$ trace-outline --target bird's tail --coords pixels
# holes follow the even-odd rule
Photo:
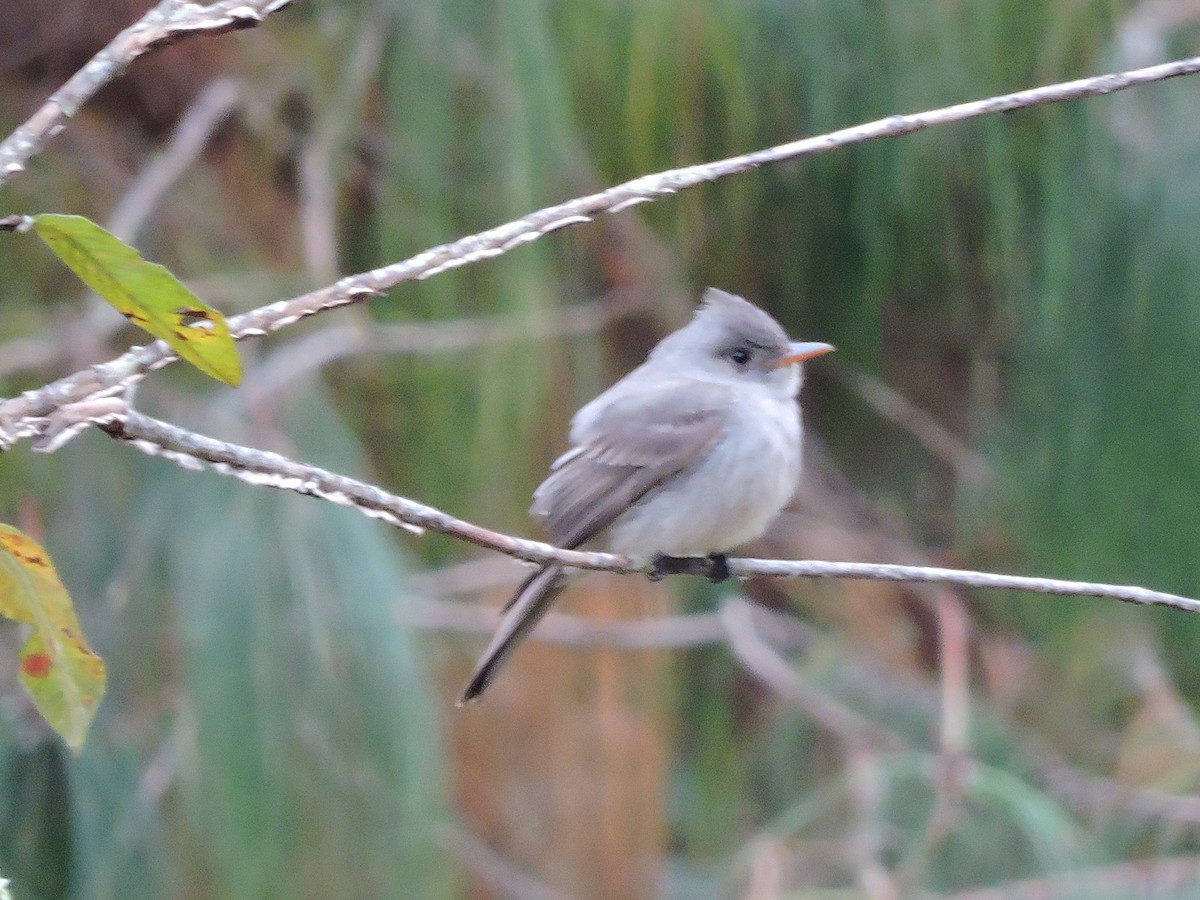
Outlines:
[[[479,661],[457,704],[462,706],[480,696],[492,681],[495,675],[510,653],[541,619],[567,581],[563,566],[553,564],[544,567],[528,577],[505,608],[503,617],[494,637]]]

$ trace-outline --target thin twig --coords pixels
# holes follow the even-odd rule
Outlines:
[[[122,197],[106,224],[107,229],[125,242],[134,243],[145,224],[171,186],[198,160],[212,136],[231,113],[241,104],[245,83],[239,78],[224,76],[213,79],[205,86],[179,120],[166,144],[145,166]]]
[[[1123,816],[1134,819],[1165,821],[1192,829],[1200,824],[1200,796],[1172,794],[1162,791],[1131,786],[1110,777],[1088,773],[1076,767],[1034,733],[1001,718],[1004,729],[1014,735],[1021,756],[1035,770],[1037,782],[1073,810],[1085,815]],[[730,642],[727,613],[701,613],[617,622],[599,622],[570,614],[551,612],[530,636],[530,640],[580,648],[603,647],[626,652],[669,649],[684,650]],[[486,605],[438,600],[408,600],[397,606],[397,617],[409,627],[466,634],[492,634],[497,622],[497,609]],[[915,702],[930,716],[938,713],[937,689],[922,680],[897,677],[895,673],[877,667],[874,659],[855,653],[845,665],[869,690],[884,694],[875,698],[884,708]],[[823,636],[795,616],[777,612],[743,599],[733,598],[725,602],[743,603],[750,612],[756,633],[766,640],[775,653],[808,651]],[[952,777],[961,782],[969,774],[971,763],[964,752],[950,757],[943,750],[931,775],[935,780]],[[487,587],[515,585],[520,577],[488,579]],[[428,585],[423,576],[413,579],[412,593],[421,595]],[[438,581],[442,576],[434,571],[427,578]]]
[[[969,620],[961,599],[949,590],[942,590],[934,602],[939,638],[940,722],[937,763],[933,776],[934,798],[932,807],[921,835],[896,873],[899,882],[911,888],[924,883],[929,859],[950,835],[962,809],[964,783],[969,765],[970,704],[969,653]]]
[[[562,646],[589,648],[600,647],[627,652],[672,649],[683,650],[728,643],[729,632],[724,616],[719,613],[698,613],[604,622],[560,612],[550,612],[531,635],[531,639]],[[492,606],[467,602],[409,598],[397,605],[397,618],[409,627],[448,632],[489,635],[495,631],[500,610]],[[766,638],[777,651],[797,652],[812,645],[815,632],[798,619],[751,602],[735,598],[726,602],[742,602],[748,608],[756,633]],[[413,591],[420,595],[419,581],[414,578]],[[512,579],[514,585],[521,579]]]
[[[1041,900],[1058,897],[1147,897],[1188,896],[1200,881],[1200,857],[1180,857],[1131,859],[1114,865],[1074,869],[1031,879],[1004,882],[990,887],[932,896],[941,900]]]
[[[848,781],[856,812],[856,827],[844,845],[856,870],[859,886],[870,900],[897,900],[900,895],[896,884],[880,857],[881,840],[878,827],[884,788],[878,766],[877,749],[896,751],[907,746],[902,736],[846,706],[828,693],[813,685],[757,631],[754,620],[754,606],[748,601],[734,596],[723,603],[719,613],[731,651],[744,668],[783,697],[802,709],[810,719],[840,741],[846,761]]]
[[[170,189],[198,160],[215,132],[242,102],[245,83],[239,78],[223,76],[212,80],[203,88],[179,120],[165,146],[149,160],[123,195],[105,225],[110,232],[127,243],[134,243]],[[99,345],[127,323],[123,318],[115,314],[112,305],[90,292],[86,312],[79,320],[68,323],[64,328],[76,331],[83,329],[87,337]]]
[[[439,605],[462,606],[460,602],[449,603],[440,599],[451,596],[475,595],[485,591],[513,588],[528,575],[528,570],[516,561],[502,556],[482,555],[431,570],[413,572],[406,577],[405,583],[406,593]],[[496,620],[490,620],[488,629],[494,628]]]
[[[177,0],[163,0],[136,23],[125,29],[62,86],[22,125],[0,144],[0,185],[24,170],[29,160],[41,151],[50,138],[61,131],[65,125],[100,88],[121,75],[132,61],[151,50],[199,33],[213,34],[256,26],[270,15],[291,4],[295,0],[220,0],[206,5]]]
[[[731,598],[722,605],[720,615],[730,647],[738,661],[750,672],[781,696],[802,708],[814,722],[835,736],[851,751],[867,751],[871,746],[895,749],[904,746],[904,741],[894,733],[835,701],[824,692],[814,687],[796,671],[795,667],[761,636],[756,629],[750,603],[739,598]]]
[[[846,775],[855,811],[856,822],[846,842],[846,850],[855,869],[857,884],[868,900],[899,900],[903,895],[895,877],[884,861],[884,832],[887,826],[885,806],[888,789],[878,755],[862,745],[845,745]]]
[[[530,322],[511,314],[440,321],[356,324],[330,326],[306,335],[276,349],[245,375],[244,388],[268,396],[297,383],[308,373],[348,358],[365,355],[412,355],[431,356],[523,341],[551,339],[590,334],[636,311],[642,295],[626,291],[614,291],[601,299],[563,307]]]
[[[515,900],[572,900],[573,895],[552,888],[522,869],[474,835],[460,827],[444,824],[436,828],[436,841],[443,850],[453,856],[466,868],[473,873],[492,891],[498,896]]]
[[[325,283],[338,277],[337,225],[336,218],[338,173],[345,169],[339,157],[344,156],[344,146],[352,139],[365,94],[372,83],[389,33],[395,5],[391,0],[376,0],[363,16],[359,31],[342,72],[342,80],[314,127],[300,154],[298,166],[300,203],[300,222],[305,261],[314,284]]]
[[[692,614],[603,622],[565,613],[551,612],[539,625],[534,634],[539,641],[558,645],[585,648],[604,648],[628,651],[675,649],[681,650],[726,643],[727,630],[719,614]],[[397,617],[409,627],[475,634],[491,634],[498,624],[497,609],[469,603],[429,600],[407,600],[397,605]]]
[[[852,372],[841,366],[833,368],[834,377],[856,393],[867,404],[879,414],[906,431],[929,452],[949,465],[969,483],[981,484],[991,480],[993,473],[991,467],[985,458],[935,419],[932,415],[879,378],[863,372]]]
[[[520,219],[425,251],[403,261],[348,277],[315,291],[265,306],[230,319],[230,330],[237,339],[270,334],[309,316],[372,298],[403,282],[431,277],[442,271],[492,258],[562,228],[582,223],[603,212],[614,213],[640,203],[651,202],[682,190],[761,167],[863,142],[896,137],[935,126],[1046,104],[1101,95],[1200,71],[1200,56],[1149,67],[1049,85],[909,115],[898,115],[726,159],[643,176],[611,188],[536,211]],[[165,343],[157,342],[146,347],[134,348],[105,365],[99,365],[0,403],[0,449],[6,449],[17,440],[38,436],[38,421],[58,407],[96,395],[113,395],[151,371],[173,362],[176,356]],[[290,0],[259,1],[271,11]]]
[[[645,575],[655,571],[651,561],[615,554],[564,549],[490,530],[371,485],[269,452],[214,439],[144,415],[129,408],[119,397],[64,408],[44,427],[46,435],[38,449],[52,452],[91,424],[147,454],[166,458],[187,469],[209,469],[251,483],[318,497],[411,531],[432,530],[533,563],[557,562],[571,568]],[[1016,590],[1055,595],[1094,596],[1138,604],[1164,606],[1190,612],[1200,612],[1200,600],[1138,587],[1021,576],[921,566],[805,560],[796,561],[740,558],[728,560],[729,574],[735,577],[828,578],[952,584],[969,587]],[[710,560],[699,558],[695,571],[703,574]]]
[[[732,559],[728,561],[730,574],[738,578],[753,577],[828,578],[951,584],[969,588],[987,588],[1057,595],[1102,597],[1142,605],[1160,605],[1191,612],[1200,612],[1200,600],[1138,587],[930,567],[871,563]]]

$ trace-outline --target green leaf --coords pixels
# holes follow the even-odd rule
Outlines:
[[[33,630],[20,652],[20,679],[42,715],[72,749],[78,750],[82,745],[88,727],[104,693],[106,677],[103,660],[88,647],[76,617],[70,597],[61,583],[48,555],[39,544],[15,528],[0,523],[0,615],[33,626]]]
[[[237,385],[241,378],[240,359],[226,322],[221,313],[205,304],[163,266],[148,262],[135,250],[87,218],[72,215],[40,214],[33,217],[34,229],[51,250],[91,288],[135,324],[170,345],[181,357],[209,375],[231,385]]]

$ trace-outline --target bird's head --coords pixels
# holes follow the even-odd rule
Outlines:
[[[801,362],[835,350],[830,344],[815,342],[792,342],[778,322],[765,312],[739,296],[714,288],[705,290],[702,302],[691,322],[665,339],[653,350],[652,357],[670,357],[676,364],[705,377],[719,380],[760,383],[774,393],[789,397],[797,396],[802,380]]]

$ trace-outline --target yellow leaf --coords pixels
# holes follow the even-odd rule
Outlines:
[[[73,749],[79,749],[105,689],[105,664],[88,646],[78,623],[70,597],[61,583],[49,557],[39,544],[15,528],[0,524],[0,615],[34,627],[20,652],[20,679],[45,719]]]
[[[80,216],[52,214],[40,214],[33,217],[34,229],[51,250],[91,288],[135,324],[168,344],[183,358],[207,374],[231,385],[238,385],[241,377],[240,359],[224,318],[220,312],[206,305],[163,266],[145,261],[138,252],[90,220]]]

